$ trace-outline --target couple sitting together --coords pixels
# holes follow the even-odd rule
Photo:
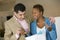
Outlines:
[[[25,35],[30,36],[34,35],[35,34],[39,34],[41,39],[39,40],[42,40],[43,37],[43,40],[56,40],[57,36],[55,23],[54,22],[54,18],[53,17],[49,17],[49,18],[43,16],[44,12],[44,9],[42,5],[38,4],[34,5],[32,11],[32,15],[34,19],[32,22],[28,21],[26,20],[29,20],[25,18],[25,13],[26,9],[24,5],[21,3],[19,3],[15,5],[14,10],[14,14],[12,18],[6,22],[5,23],[5,32],[4,39],[7,40],[25,40]],[[29,24],[28,25],[29,22],[31,23]],[[30,25],[30,28],[29,26]]]

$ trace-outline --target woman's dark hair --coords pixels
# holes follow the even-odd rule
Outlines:
[[[40,13],[41,11],[43,16],[44,9],[42,5],[38,4],[34,5],[33,8],[35,8],[39,10]]]
[[[14,7],[14,11],[17,13],[19,12],[17,11],[21,11],[24,12],[26,9],[25,5],[21,4],[23,3],[19,3],[15,5]]]

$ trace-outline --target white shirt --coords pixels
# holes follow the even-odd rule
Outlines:
[[[46,40],[46,32],[45,25],[42,29],[37,27],[36,26],[37,30],[37,34],[35,34],[31,36],[24,38],[27,40]]]
[[[46,31],[45,26],[42,28],[37,27],[37,33],[39,36],[38,35],[37,40],[39,39],[44,40],[46,40]]]

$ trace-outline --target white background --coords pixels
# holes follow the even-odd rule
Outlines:
[[[55,17],[55,21],[57,32],[57,40],[60,40],[60,17]]]

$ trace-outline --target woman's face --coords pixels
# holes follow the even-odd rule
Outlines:
[[[34,19],[36,19],[40,16],[42,16],[42,12],[40,12],[37,8],[33,8],[32,11],[32,15]]]

